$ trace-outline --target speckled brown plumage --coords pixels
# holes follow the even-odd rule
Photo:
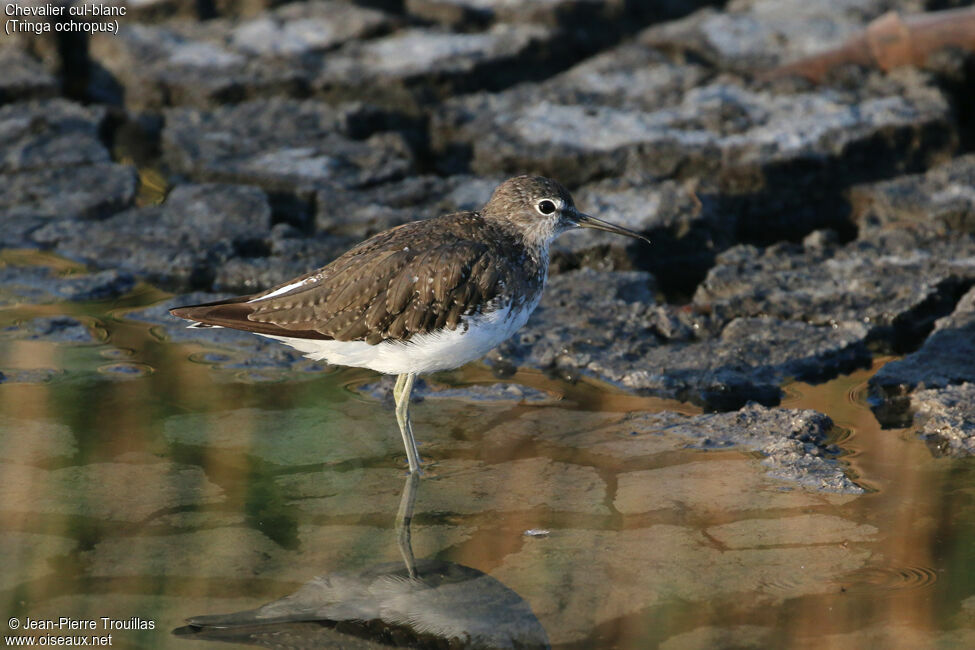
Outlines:
[[[502,184],[482,211],[457,213],[403,225],[379,234],[362,243],[324,267],[266,291],[249,296],[172,310],[174,315],[206,324],[287,337],[369,342],[407,341],[416,334],[462,326],[464,317],[509,305],[515,308],[535,299],[542,289],[548,262],[547,240],[525,236],[540,218],[534,211],[524,209],[535,195],[559,197],[569,206],[572,200],[565,188],[547,179],[535,179],[531,182]],[[286,285],[304,283],[284,293],[264,299]]]
[[[397,227],[367,240],[324,267],[259,294],[170,310],[174,315],[197,322],[192,326],[218,326],[246,330],[276,338],[317,360],[399,375],[393,391],[397,418],[411,472],[419,473],[420,459],[409,415],[410,397],[417,374],[458,367],[481,356],[522,327],[537,304],[547,276],[549,243],[563,231],[576,227],[594,228],[645,239],[641,235],[578,212],[568,192],[560,184],[545,178],[523,176],[501,183],[481,212],[462,212]]]

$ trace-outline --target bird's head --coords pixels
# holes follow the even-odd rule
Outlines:
[[[650,242],[646,237],[638,233],[582,213],[577,209],[569,192],[561,184],[548,178],[536,176],[520,176],[509,179],[497,187],[492,196],[481,212],[485,218],[499,220],[517,229],[529,245],[546,247],[556,237],[564,231],[576,228],[590,228],[619,234]]]

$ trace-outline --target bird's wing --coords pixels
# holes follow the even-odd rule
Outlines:
[[[411,236],[411,223],[366,241],[323,268],[259,294],[211,304],[173,310],[174,315],[208,324],[280,336],[369,342],[375,344],[385,340],[409,340],[413,335],[443,328],[456,329],[464,316],[474,313],[499,293],[499,255],[486,244],[450,236],[432,236],[422,240]]]

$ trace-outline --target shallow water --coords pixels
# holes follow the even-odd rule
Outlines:
[[[934,457],[909,430],[880,430],[866,403],[866,384],[875,367],[816,386],[791,384],[784,406],[821,410],[833,417],[851,474],[870,492],[860,496],[816,493],[768,477],[755,454],[732,450],[699,451],[627,436],[621,420],[633,410],[696,412],[687,405],[633,396],[594,382],[566,383],[525,371],[505,380],[545,391],[552,399],[529,403],[430,398],[414,406],[414,423],[427,471],[416,491],[411,541],[416,558],[465,567],[500,582],[526,603],[553,645],[584,648],[975,648],[975,471],[970,461]],[[113,630],[113,647],[202,647],[200,637],[171,633],[191,617],[251,609],[296,592],[318,575],[342,573],[347,576],[402,563],[397,524],[405,483],[405,460],[391,407],[354,388],[376,378],[366,371],[327,369],[296,374],[219,370],[209,364],[213,350],[167,342],[152,326],[125,319],[125,311],[166,297],[141,286],[120,301],[0,307],[0,331],[32,317],[67,314],[84,321],[99,341],[81,345],[0,336],[0,370],[40,370],[47,382],[0,384],[0,600],[9,619],[113,619],[153,630]],[[329,628],[283,626],[263,642],[319,647],[336,642]],[[438,378],[457,387],[496,382],[488,369],[476,364]]]

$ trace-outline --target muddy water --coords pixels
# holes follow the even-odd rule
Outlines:
[[[756,455],[735,451],[695,451],[665,440],[632,439],[622,420],[630,410],[695,412],[685,405],[632,396],[596,383],[565,384],[536,373],[522,372],[506,381],[539,389],[550,397],[533,403],[428,398],[414,407],[415,428],[428,469],[416,492],[410,547],[416,558],[466,567],[507,587],[527,606],[553,645],[582,648],[975,648],[975,466],[962,460],[935,459],[909,430],[880,430],[866,404],[865,384],[876,367],[815,386],[790,384],[784,406],[816,409],[832,416],[850,471],[869,492],[860,496],[812,493],[768,477]],[[141,286],[121,301],[0,307],[0,371],[35,371],[45,382],[0,384],[0,602],[8,618],[97,620],[105,617],[152,629],[113,631],[113,647],[202,647],[200,637],[172,634],[188,617],[248,610],[295,592],[320,575],[353,575],[402,563],[397,524],[405,483],[403,454],[391,408],[354,388],[375,376],[355,370],[260,374],[214,369],[203,348],[172,344],[151,327],[125,318],[126,311],[165,297]],[[78,345],[23,339],[16,323],[62,313],[83,321],[96,339]],[[332,629],[292,626],[254,639],[307,647],[335,643]],[[438,378],[459,387],[495,382],[488,369],[474,365]]]

